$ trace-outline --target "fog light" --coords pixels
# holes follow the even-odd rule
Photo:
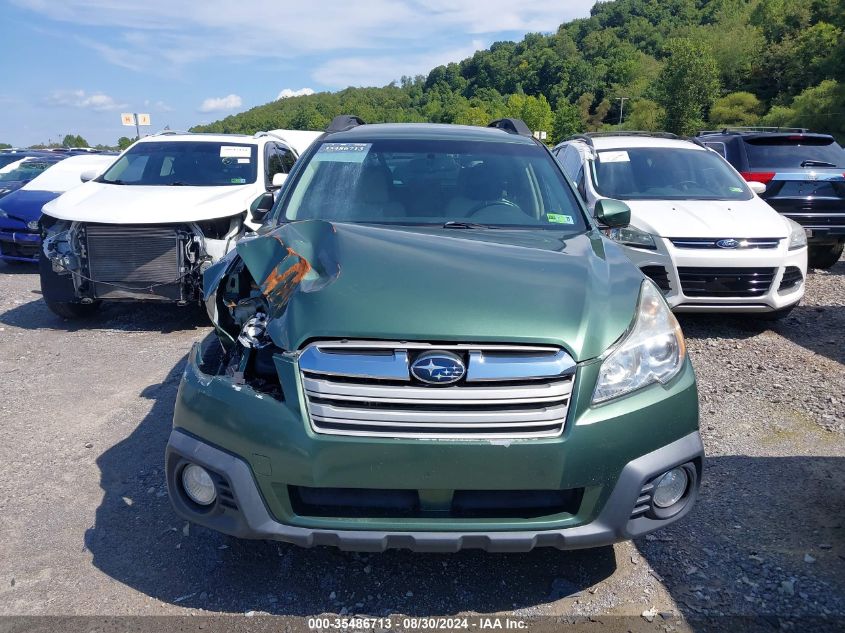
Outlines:
[[[194,464],[189,464],[183,469],[181,478],[184,491],[191,500],[200,505],[205,506],[211,505],[216,498],[216,489],[209,473],[203,468]]]
[[[689,481],[689,476],[684,468],[674,468],[666,473],[658,480],[652,497],[654,505],[660,508],[667,508],[672,506],[678,502],[684,495],[687,489]]]

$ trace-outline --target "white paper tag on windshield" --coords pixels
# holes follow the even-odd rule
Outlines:
[[[226,146],[224,145],[220,147],[220,158],[249,158],[251,155],[251,147],[247,146]]]
[[[314,158],[314,160],[336,162],[363,163],[373,145],[370,143],[324,143],[320,148]]]
[[[238,158],[237,161],[238,164],[246,164],[250,163],[250,158]]]
[[[622,162],[631,162],[627,151],[605,151],[598,154],[599,162],[605,163]]]

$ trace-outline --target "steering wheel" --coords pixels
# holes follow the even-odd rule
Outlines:
[[[495,206],[505,206],[517,209],[521,212],[521,208],[515,203],[509,200],[503,198],[495,201],[485,201],[475,206],[468,212],[467,217],[471,217],[483,209]]]
[[[691,186],[696,187],[700,187],[699,183],[689,180],[685,180],[687,181],[681,181],[677,183],[680,188],[685,191],[687,191],[690,187]]]

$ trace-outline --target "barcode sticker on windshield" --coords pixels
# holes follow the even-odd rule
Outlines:
[[[599,162],[605,163],[622,162],[631,162],[627,151],[605,151],[598,154]]]
[[[251,147],[247,146],[226,146],[224,145],[220,147],[220,158],[249,158],[251,155]]]
[[[571,215],[552,213],[547,213],[546,215],[548,222],[553,223],[567,224],[571,225],[574,224],[574,220]]]
[[[238,164],[246,164],[250,163],[250,158],[238,158],[237,161]]]
[[[340,162],[363,163],[372,146],[372,143],[323,143],[313,160],[323,161]]]

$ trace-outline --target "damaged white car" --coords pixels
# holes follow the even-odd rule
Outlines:
[[[202,299],[202,273],[231,250],[239,237],[259,227],[297,158],[321,133],[278,130],[253,135],[201,134],[167,132],[143,138],[131,146],[103,174],[83,173],[85,183],[44,206],[40,272],[43,297],[50,310],[65,319],[90,315],[104,301],[143,301],[195,303]]]

